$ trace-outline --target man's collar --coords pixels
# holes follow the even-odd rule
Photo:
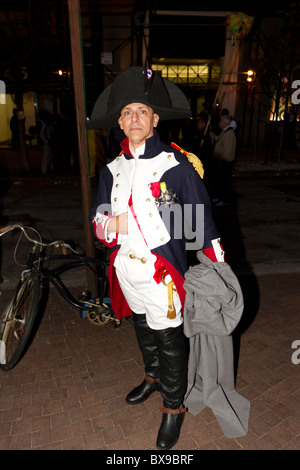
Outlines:
[[[139,159],[139,156],[144,154],[145,150],[145,143],[140,146],[134,151],[130,146],[129,144],[129,149],[131,153],[132,156],[137,159],[138,157]]]
[[[150,158],[154,156],[155,154],[156,148],[160,143],[159,135],[156,131],[152,136],[147,139],[146,139],[145,143],[136,150],[135,155],[138,151],[138,157],[143,156],[143,158]],[[131,149],[129,143],[129,139],[126,137],[121,143],[121,147],[124,153],[127,157],[127,158],[131,157],[135,157],[134,156],[131,151]],[[140,149],[142,149],[142,152],[140,152]]]

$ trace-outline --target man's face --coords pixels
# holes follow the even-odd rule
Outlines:
[[[144,144],[145,140],[153,135],[153,130],[157,125],[159,120],[159,116],[149,107],[141,103],[131,103],[124,107],[121,112],[121,115],[118,121],[120,127],[128,138],[130,143],[134,150],[143,144]]]

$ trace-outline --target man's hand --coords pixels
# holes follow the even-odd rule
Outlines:
[[[108,233],[113,233],[128,234],[128,214],[127,212],[119,215],[115,217],[113,217],[109,220],[107,229]]]

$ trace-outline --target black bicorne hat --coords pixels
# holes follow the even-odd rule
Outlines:
[[[145,104],[153,109],[155,113],[159,115],[160,120],[165,120],[180,119],[190,117],[191,113],[190,106],[187,99],[181,90],[174,84],[168,80],[160,77],[152,70],[137,66],[127,69],[119,74],[111,85],[108,86],[99,96],[94,106],[90,119],[87,119],[86,126],[91,129],[104,128],[108,128],[116,126],[122,109],[127,105],[131,103],[137,102]]]

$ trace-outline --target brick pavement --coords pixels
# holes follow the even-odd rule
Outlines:
[[[15,368],[8,372],[0,372],[0,450],[145,450],[155,450],[155,442],[161,416],[159,410],[161,400],[157,391],[144,403],[133,407],[126,404],[124,398],[128,391],[140,382],[143,375],[143,366],[131,322],[125,321],[118,330],[109,325],[98,327],[79,317],[78,311],[66,304],[52,288],[49,301],[36,335],[25,356]],[[225,437],[211,410],[206,407],[197,417],[187,413],[182,429],[181,437],[174,450],[294,450],[300,448],[300,365],[293,364],[291,359],[293,352],[300,359],[292,345],[295,340],[300,340],[300,322],[298,308],[300,299],[299,286],[300,274],[290,274],[258,276],[257,281],[245,278],[241,280],[243,286],[248,286],[245,291],[246,307],[243,320],[234,336],[238,358],[237,390],[252,402],[248,434],[242,438],[230,439]],[[1,300],[2,305],[10,290],[4,290]]]

